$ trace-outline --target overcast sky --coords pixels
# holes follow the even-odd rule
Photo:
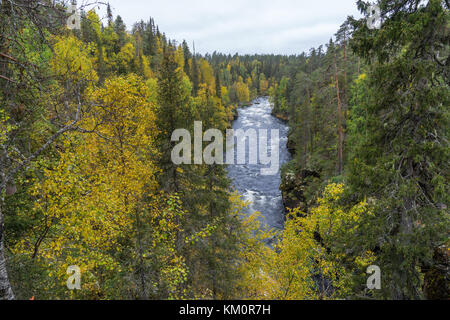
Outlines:
[[[134,22],[153,17],[160,28],[169,38],[179,41],[186,39],[190,46],[194,40],[197,52],[204,53],[216,51],[233,54],[237,52],[241,54],[263,53],[286,54],[297,54],[328,42],[348,15],[360,16],[356,6],[356,0],[215,0],[109,0],[115,17],[119,13],[130,30]]]

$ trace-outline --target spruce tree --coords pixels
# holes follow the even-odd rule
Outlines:
[[[110,4],[108,2],[107,7],[107,15],[108,23],[108,27],[112,26],[113,22],[113,16]]]
[[[192,80],[190,69],[190,61],[192,57],[189,47],[186,41],[184,40],[182,44],[183,51],[184,57],[184,70],[185,74],[189,76],[191,78],[191,82]]]
[[[221,93],[221,83],[220,79],[219,72],[216,72],[215,80],[216,88],[216,96],[219,98],[221,98],[222,94]]]
[[[190,96],[190,88],[188,88],[183,78],[183,72],[179,67],[175,59],[175,48],[169,46],[164,52],[158,80],[158,119],[157,121],[160,132],[158,139],[161,155],[161,161],[160,165],[164,172],[161,176],[161,182],[167,192],[180,192],[181,188],[177,170],[178,166],[173,163],[171,159],[171,152],[175,145],[171,140],[172,133],[177,129],[183,128],[189,129],[193,126]]]
[[[382,295],[392,299],[416,299],[425,298],[422,291],[424,270],[433,266],[433,254],[436,248],[446,244],[448,240],[449,213],[446,205],[449,201],[449,153],[448,134],[449,122],[448,51],[449,39],[448,30],[449,12],[448,2],[430,0],[426,5],[414,0],[401,1],[381,0],[380,6],[384,19],[380,30],[370,30],[364,20],[352,21],[355,30],[352,43],[353,49],[371,64],[367,85],[368,89],[361,107],[366,108],[361,113],[366,115],[362,131],[356,130],[352,158],[349,180],[355,194],[370,201],[375,208],[376,216],[368,222],[357,247],[374,249],[377,254],[376,264],[382,269],[383,288]],[[358,5],[362,12],[366,11],[368,4],[359,0]]]
[[[114,30],[117,35],[118,35],[119,39],[118,45],[119,47],[116,52],[116,53],[120,51],[120,47],[121,49],[126,43],[126,26],[122,19],[120,15],[118,15],[114,23]]]

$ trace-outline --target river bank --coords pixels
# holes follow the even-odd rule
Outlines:
[[[292,159],[291,161],[285,164],[281,171],[281,179],[280,190],[282,194],[282,199],[285,211],[287,213],[292,210],[300,207],[302,211],[306,212],[308,208],[308,187],[320,181],[320,173],[306,169],[298,170],[299,166],[295,162],[295,158],[297,150],[297,145],[290,129],[288,133],[286,147],[290,154]],[[289,122],[288,116],[284,114],[272,111],[271,115],[283,122],[288,126]]]

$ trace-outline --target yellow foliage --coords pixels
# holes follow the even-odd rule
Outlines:
[[[2,144],[6,142],[7,140],[7,136],[14,128],[15,127],[8,123],[9,119],[9,117],[5,112],[4,110],[0,109],[0,144]]]
[[[90,57],[89,53],[95,49],[95,46],[85,44],[73,36],[66,37],[55,37],[54,54],[51,63],[51,67],[57,75],[65,79],[75,82],[85,81],[96,82],[98,81],[98,77],[95,71],[93,58]]]
[[[255,293],[251,298],[260,299],[280,299],[284,300],[344,298],[351,293],[350,273],[346,269],[344,261],[347,257],[343,253],[332,250],[335,239],[344,235],[350,236],[358,231],[358,224],[363,216],[372,214],[366,202],[359,203],[348,211],[337,205],[344,191],[344,184],[330,184],[324,191],[322,198],[318,199],[319,205],[307,215],[295,209],[290,215],[286,223],[285,229],[272,252],[265,253],[263,257],[250,257],[247,267],[251,273],[246,290]],[[353,262],[358,266],[366,267],[374,261],[373,253],[367,251],[364,256],[356,257]],[[320,235],[321,242],[316,238]]]
[[[66,279],[65,268],[72,264],[80,266],[85,276],[84,281],[87,287],[97,288],[94,284],[108,272],[120,272],[120,266],[114,259],[114,253],[119,250],[118,240],[133,233],[136,214],[149,209],[149,204],[142,201],[157,190],[156,176],[159,172],[152,160],[156,152],[154,147],[155,125],[154,103],[150,102],[151,96],[149,89],[139,77],[132,75],[107,79],[103,88],[91,89],[89,93],[92,108],[84,120],[84,126],[92,130],[91,134],[76,134],[66,137],[56,167],[44,171],[44,180],[35,182],[34,195],[40,198],[36,205],[36,210],[44,214],[46,227],[52,235],[43,239],[38,252],[38,258],[48,262],[55,270],[55,277]],[[25,238],[15,249],[19,252],[27,252],[27,243],[34,242],[34,233]],[[155,206],[152,211],[157,215],[160,206]],[[173,224],[167,227],[175,228]]]
[[[128,70],[131,63],[134,57],[135,53],[135,49],[134,45],[130,42],[129,42],[123,46],[120,51],[117,55],[117,62],[120,69],[124,71]]]
[[[210,91],[210,92],[214,92],[215,90],[215,80],[214,71],[207,60],[203,59],[201,59],[199,63],[200,74],[201,78],[200,77],[201,83],[207,84],[206,85]]]
[[[248,102],[250,99],[250,94],[249,89],[247,85],[241,81],[237,83],[236,84],[236,89],[238,100],[241,102]]]
[[[269,82],[268,80],[262,79],[260,81],[260,92],[263,96],[264,95],[268,94]]]
[[[270,299],[270,288],[273,287],[273,280],[268,271],[272,262],[275,258],[276,253],[265,244],[276,235],[271,231],[266,231],[261,223],[262,217],[260,213],[256,212],[249,216],[245,216],[243,212],[243,208],[247,207],[249,203],[243,201],[240,196],[233,193],[230,199],[232,215],[240,216],[242,220],[243,234],[244,238],[242,242],[242,246],[240,256],[241,260],[245,262],[240,265],[240,273],[242,276],[242,280],[240,284],[240,289],[242,296],[238,298],[253,300],[254,299]]]
[[[184,54],[183,50],[181,46],[178,46],[177,50],[175,52],[175,60],[179,66],[181,70],[184,70],[185,62],[184,58]]]

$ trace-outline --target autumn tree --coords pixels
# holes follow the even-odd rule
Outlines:
[[[0,44],[0,54],[2,58],[0,69],[1,126],[0,187],[0,299],[14,299],[6,268],[6,260],[4,248],[5,234],[3,210],[5,203],[5,196],[11,196],[17,191],[16,182],[17,178],[28,170],[42,154],[50,148],[65,133],[79,129],[84,107],[84,90],[98,80],[92,69],[91,60],[85,55],[85,46],[73,38],[68,38],[67,47],[61,43],[60,38],[55,39],[56,44],[53,56],[45,36],[58,31],[62,25],[54,22],[66,22],[63,3],[58,1],[50,5],[44,5],[39,1],[22,1],[12,3],[0,2],[1,29]],[[78,61],[67,63],[67,59],[70,55],[79,57]],[[27,116],[19,112],[25,108],[30,108]],[[56,80],[52,82],[47,80],[53,76]],[[38,55],[34,56],[32,50],[37,50]],[[41,97],[50,101],[40,101]],[[32,134],[27,137],[26,131]],[[42,11],[47,13],[42,16]]]
[[[375,260],[373,252],[367,250],[358,256],[347,257],[344,244],[348,241],[354,241],[357,236],[364,228],[362,222],[364,217],[373,215],[367,202],[361,202],[349,208],[343,207],[340,201],[345,192],[345,185],[331,184],[325,188],[323,195],[318,200],[318,205],[307,215],[299,209],[292,210],[285,227],[275,248],[275,253],[268,254],[263,258],[255,256],[259,264],[262,282],[260,292],[268,299],[286,300],[325,299],[347,298],[353,294],[355,288],[364,277],[366,268]]]

